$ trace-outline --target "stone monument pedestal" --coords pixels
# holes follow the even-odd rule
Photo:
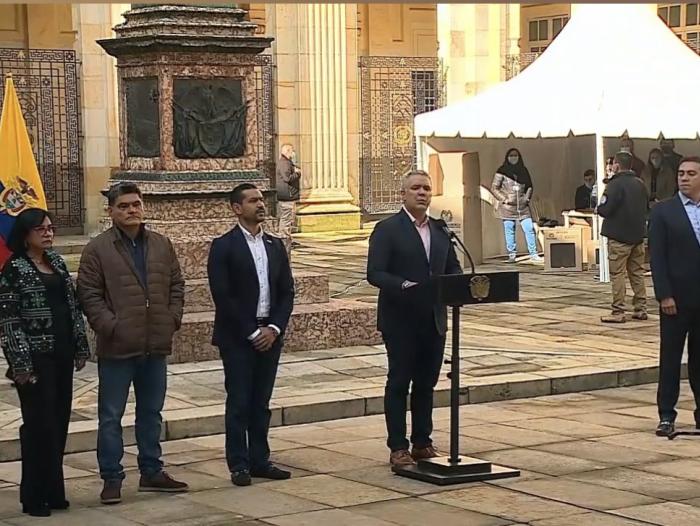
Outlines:
[[[269,191],[274,171],[272,133],[272,57],[261,53],[270,47],[272,38],[255,35],[256,25],[244,20],[246,12],[238,8],[171,5],[141,6],[124,13],[125,23],[115,27],[116,38],[97,41],[111,55],[117,58],[120,111],[120,169],[112,174],[113,181],[134,181],[143,191],[148,227],[169,237],[173,241],[187,279],[206,277],[206,261],[210,240],[231,228],[232,216],[227,197],[234,186],[242,182],[253,182],[267,195],[270,208],[274,203],[274,194]],[[273,219],[268,227],[275,228]]]
[[[218,351],[210,345],[214,313],[207,280],[206,265],[212,239],[227,232],[235,222],[228,200],[229,193],[238,183],[251,182],[263,191],[270,211],[275,211],[273,143],[272,66],[271,55],[263,54],[273,39],[255,34],[256,25],[244,20],[246,11],[237,8],[139,4],[124,14],[125,23],[115,27],[116,38],[97,41],[117,61],[120,108],[120,169],[112,173],[112,182],[129,181],[136,183],[143,193],[147,227],[171,238],[187,281],[185,317],[180,331],[176,334],[171,362],[217,359]],[[285,351],[317,349],[379,343],[374,307],[360,302],[329,299],[328,276],[301,274],[295,276],[297,296],[285,343]],[[276,217],[270,217],[263,227],[274,236],[278,231]]]

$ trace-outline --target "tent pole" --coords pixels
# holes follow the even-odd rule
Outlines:
[[[425,137],[416,136],[416,169],[423,170],[427,172],[428,170],[426,155],[426,151]]]
[[[599,201],[605,188],[604,179],[606,175],[606,158],[605,158],[603,137],[600,133],[596,133],[595,138],[597,183],[597,198]],[[607,283],[610,281],[609,270],[608,253],[607,238],[601,236],[600,232],[602,221],[599,216],[596,218],[597,230],[596,234],[599,241],[599,281],[602,283]]]

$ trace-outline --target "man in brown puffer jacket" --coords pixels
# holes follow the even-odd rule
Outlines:
[[[132,382],[136,399],[136,434],[140,477],[139,491],[183,492],[188,490],[187,484],[174,480],[162,468],[160,440],[162,419],[161,415],[166,393],[167,357],[171,352],[173,334],[180,328],[184,303],[184,282],[177,257],[170,239],[144,228],[142,194],[135,184],[126,182],[113,185],[108,192],[108,210],[114,226],[94,239],[83,250],[78,275],[78,293],[85,313],[96,336],[97,346],[99,387],[98,400],[98,435],[97,452],[100,475],[104,482],[101,500],[106,505],[121,501],[121,485],[125,476],[121,461],[123,454],[123,444],[121,422]]]

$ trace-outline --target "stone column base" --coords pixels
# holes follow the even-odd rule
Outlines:
[[[342,204],[336,203],[331,204],[300,204],[297,210],[297,226],[300,233],[332,231],[353,230],[359,230],[361,226],[361,214],[359,208],[349,203]]]

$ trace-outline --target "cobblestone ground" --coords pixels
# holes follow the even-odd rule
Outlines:
[[[114,526],[168,524],[188,525],[385,526],[391,525],[492,526],[527,524],[534,526],[624,526],[641,525],[692,526],[700,522],[700,441],[690,438],[671,441],[653,436],[655,385],[631,387],[461,407],[461,452],[522,470],[521,478],[441,488],[395,476],[388,470],[383,418],[376,416],[273,429],[273,460],[292,469],[294,476],[290,481],[258,481],[248,488],[233,487],[228,479],[221,435],[164,443],[167,470],[190,483],[192,491],[186,495],[138,494],[135,449],[129,448],[125,458],[128,469],[123,503],[112,507],[99,505],[95,452],[68,455],[65,461],[71,512],[57,512],[49,519],[31,519],[19,515],[17,482],[21,473],[17,462],[0,464],[0,525],[38,524]],[[448,410],[436,410],[437,445],[447,446]],[[685,389],[680,400],[679,422],[687,424],[693,422],[691,400]]]

